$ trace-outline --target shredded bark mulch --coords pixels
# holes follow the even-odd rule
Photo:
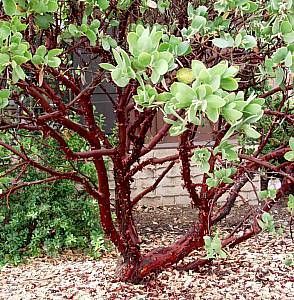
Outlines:
[[[291,258],[294,248],[288,228],[282,235],[273,236],[267,233],[261,234],[238,246],[233,249],[226,249],[229,255],[227,259],[214,261],[212,265],[203,267],[200,272],[180,272],[171,268],[156,275],[152,275],[139,285],[115,282],[114,275],[118,256],[115,251],[108,252],[101,260],[93,260],[82,255],[68,252],[57,258],[37,258],[24,265],[15,267],[7,266],[0,270],[0,299],[22,300],[27,299],[122,299],[132,300],[149,299],[189,299],[210,299],[214,300],[223,299],[294,299],[294,267],[286,266],[285,260]],[[155,246],[166,245],[173,241],[187,230],[194,217],[194,211],[189,208],[172,208],[138,208],[138,215],[139,230],[143,235],[144,249],[149,249]],[[284,207],[279,207],[274,213],[279,217],[278,224],[286,226],[289,215]],[[226,230],[226,226],[231,225],[237,221],[236,217],[223,224],[222,231]],[[187,261],[205,254],[202,252],[193,252]],[[240,217],[245,212],[242,208]],[[161,215],[161,219],[156,218]]]

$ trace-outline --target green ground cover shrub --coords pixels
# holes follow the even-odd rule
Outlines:
[[[79,186],[70,180],[61,180],[38,185],[27,186],[3,199],[0,203],[0,266],[8,263],[17,264],[21,262],[26,258],[44,255],[54,256],[65,250],[74,249],[96,258],[100,257],[103,251],[106,251],[109,245],[105,242],[100,224],[99,209],[97,202]],[[2,140],[12,140],[16,138],[26,153],[34,156],[48,167],[53,167],[57,170],[64,171],[74,171],[79,173],[95,184],[97,184],[97,178],[94,166],[91,161],[85,164],[78,161],[69,163],[63,159],[63,155],[54,140],[37,134],[29,135],[24,132],[18,132],[17,137],[13,134],[7,133],[1,135]],[[23,183],[46,179],[46,174],[30,166],[24,165],[21,179]],[[68,131],[64,133],[68,143],[74,151],[81,151],[87,146],[84,140]],[[4,173],[15,164],[14,157],[2,149],[1,151],[0,172]],[[0,190],[13,185],[14,174],[12,173],[0,182]],[[98,116],[98,122],[103,125],[104,117]],[[110,139],[115,140],[114,135]]]
[[[99,211],[97,203],[93,199],[88,197],[83,191],[78,191],[72,182],[64,180],[38,186],[29,187],[14,195],[9,200],[9,208],[5,203],[1,203],[0,210],[0,219],[1,223],[0,232],[0,265],[8,263],[19,264],[25,257],[36,256],[43,254],[51,256],[57,254],[61,251],[67,249],[79,249],[92,256],[99,257],[102,251],[106,250],[102,232],[99,221]]]

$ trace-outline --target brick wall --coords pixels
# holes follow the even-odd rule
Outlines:
[[[145,196],[139,203],[141,205],[152,206],[175,205],[189,205],[190,201],[187,192],[182,185],[180,164],[175,164],[173,168],[169,171],[156,189]],[[156,179],[163,171],[168,164],[168,163],[162,164],[164,165],[150,166],[146,167],[143,171],[139,172],[135,175],[135,179],[132,185],[131,197],[133,198],[143,190],[153,184]],[[257,176],[252,183],[248,182],[242,189],[241,198],[239,197],[237,201],[241,204],[245,200],[251,203],[256,203],[257,199],[256,195],[252,186],[253,183],[258,191],[260,186],[260,180]],[[156,157],[162,157],[175,154],[175,149],[156,149],[146,155],[145,158]],[[191,171],[194,183],[200,183],[202,178],[202,172],[193,164]],[[114,195],[114,183],[111,179],[110,184],[112,195]],[[225,194],[222,198],[225,199]]]

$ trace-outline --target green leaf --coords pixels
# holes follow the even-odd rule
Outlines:
[[[294,151],[290,151],[286,153],[285,152],[284,158],[288,161],[294,161]]]
[[[286,258],[288,259],[285,259],[284,264],[288,267],[290,267],[294,265],[294,259],[290,258]]]
[[[135,55],[140,53],[138,49],[137,48],[137,43],[139,38],[137,34],[134,32],[130,32],[129,34],[128,32],[127,39],[129,47],[129,50],[131,54]]]
[[[15,14],[16,12],[16,4],[14,0],[1,0],[3,1],[3,5],[5,13],[9,16],[11,16]]]
[[[48,54],[48,58],[51,58],[59,55],[62,54],[63,50],[64,49],[51,49],[50,51],[49,49],[47,56]]]
[[[160,79],[160,75],[155,68],[152,72],[151,76],[151,80],[153,84],[159,83],[158,82]]]
[[[191,44],[187,41],[183,41],[185,42],[181,42],[178,46],[177,49],[177,55],[180,56],[185,55],[189,53],[191,48],[190,45]]]
[[[216,47],[220,48],[224,48],[233,47],[233,43],[229,40],[227,40],[223,38],[214,38],[212,41],[212,42]]]
[[[16,16],[14,16],[11,21],[11,29],[14,33],[19,32],[21,32],[25,30],[28,26],[27,24],[22,23],[22,19],[20,17]]]
[[[191,69],[189,68],[182,68],[178,70],[176,74],[176,77],[178,81],[183,83],[188,84],[192,83],[194,79],[193,77],[193,73]]]
[[[120,49],[120,51],[123,62],[124,65],[131,68],[131,62],[129,57],[127,53],[122,49]]]
[[[55,55],[59,55],[64,51],[61,49],[52,49],[50,50],[49,50],[47,55],[46,57],[48,66],[52,68],[58,68],[61,63],[61,62],[60,58]]]
[[[172,96],[171,93],[167,92],[165,92],[158,94],[156,97],[156,101],[161,102],[166,102],[170,100]]]
[[[38,47],[35,54],[39,56],[44,58],[47,52],[47,50],[45,46],[43,45],[42,45]]]
[[[98,0],[97,3],[100,9],[102,10],[106,10],[109,6],[109,0]]]
[[[186,125],[181,122],[177,122],[175,123],[171,126],[169,130],[169,134],[172,136],[177,136],[181,134],[186,130]]]
[[[0,91],[0,98],[8,98],[10,95],[10,91],[7,89],[3,89],[1,90]]]
[[[272,56],[272,58],[273,62],[278,64],[283,61],[286,57],[288,53],[288,49],[286,47],[282,47],[277,50],[276,51]]]
[[[86,33],[89,29],[89,25],[85,23],[84,23],[82,24],[81,24],[80,28],[83,33],[86,34]]]
[[[1,90],[0,91],[0,109],[2,109],[6,107],[9,103],[9,100],[8,99],[10,95],[10,91],[7,89],[3,89]]]
[[[49,12],[56,12],[58,9],[58,5],[57,0],[49,0],[47,6],[48,13]]]
[[[149,35],[149,30],[145,29],[143,33],[139,38],[137,42],[137,50],[141,52],[143,51],[146,52],[151,52],[153,47],[153,45],[151,37]]]
[[[193,60],[192,63],[192,67],[193,77],[196,78],[197,78],[202,70],[206,70],[206,66],[203,63],[203,62],[197,60]]]
[[[261,199],[261,200],[270,199],[274,199],[276,196],[277,190],[275,189],[267,189],[269,190],[260,191],[259,195]]]
[[[106,71],[111,71],[115,69],[115,68],[112,64],[106,63],[100,63],[99,66],[103,69],[108,70]]]
[[[211,80],[211,76],[208,70],[205,68],[206,69],[202,69],[199,74],[198,78],[201,82],[205,83],[209,83]]]
[[[114,39],[110,36],[108,36],[108,43],[109,43],[111,48],[113,48],[117,47],[117,43],[115,39]]]
[[[274,34],[274,35],[278,33],[279,33],[279,25],[280,21],[279,18],[275,18],[275,19],[272,26],[272,34]]]
[[[167,42],[164,42],[160,44],[158,50],[158,51],[162,52],[171,51],[173,48],[171,44]]]
[[[50,14],[44,14],[42,15],[36,15],[35,17],[35,21],[36,25],[40,27],[42,29],[48,29],[51,23],[52,25],[54,22],[53,16]]]
[[[120,23],[118,20],[114,19],[110,20],[110,25],[113,27],[118,27]]]
[[[0,39],[5,40],[8,38],[11,32],[10,27],[4,24],[1,24],[0,22]]]
[[[198,97],[199,101],[201,99],[203,99],[207,96],[211,95],[213,92],[213,91],[210,85],[206,84],[202,84],[196,87],[192,86],[193,89]]]
[[[287,202],[288,206],[288,210],[289,210],[291,214],[294,214],[294,195],[290,194],[288,198],[288,204]]]
[[[105,51],[109,51],[110,49],[110,45],[108,41],[108,38],[107,37],[103,37],[102,39],[101,37],[101,41],[102,47]]]
[[[194,91],[192,88],[185,84],[180,82],[174,82],[171,86],[171,92],[174,97],[179,101],[179,108],[183,108],[188,106],[191,105],[192,101],[196,96]]]
[[[206,180],[208,186],[211,187],[217,187],[219,183],[219,180],[215,178],[208,178],[207,181]]]
[[[259,104],[251,103],[247,105],[246,105],[243,110],[243,113],[247,113],[253,115],[257,115],[261,113],[262,111],[262,109],[260,105]]]
[[[44,57],[42,57],[38,55],[34,55],[32,58],[32,63],[35,65],[40,65],[44,63]]]
[[[216,76],[212,76],[211,82],[209,84],[213,91],[214,92],[218,90],[220,88],[221,78],[219,75],[214,75]]]
[[[0,66],[4,66],[8,64],[10,62],[10,58],[8,54],[2,53],[0,53]]]
[[[246,4],[245,2],[246,6],[247,7],[241,7],[245,10],[247,11],[245,12],[251,13],[256,11],[259,7],[259,6],[256,2],[250,1],[249,0]]]
[[[294,137],[290,137],[289,141],[289,145],[292,151],[294,151]]]
[[[72,24],[70,24],[68,28],[69,33],[74,37],[76,37],[80,36],[80,31],[77,27],[76,25]]]
[[[233,161],[238,159],[238,154],[235,150],[231,150],[227,149],[225,151],[225,155],[222,156],[226,157],[224,158],[230,161]]]
[[[150,35],[151,41],[152,41],[152,45],[153,49],[157,49],[158,46],[161,39],[162,39],[163,33],[162,31],[156,31],[156,27],[154,26],[152,31]],[[167,58],[166,60],[168,60]]]
[[[29,59],[27,57],[19,55],[16,55],[12,57],[13,62],[14,61],[19,65],[20,65],[27,62]]]
[[[112,52],[115,60],[118,65],[118,66],[122,67],[124,64],[122,59],[119,53],[116,49],[112,49]]]
[[[101,23],[98,19],[94,19],[91,23],[90,28],[93,29],[98,29],[100,27]]]
[[[284,22],[283,20],[280,26],[280,30],[282,34],[284,34],[292,32],[292,26],[290,22],[286,20]]]
[[[191,105],[189,109],[188,110],[187,114],[188,120],[189,122],[194,124],[197,125],[201,125],[201,121],[199,117],[197,117],[197,110],[196,105]]]
[[[208,108],[218,108],[223,107],[226,103],[226,101],[222,98],[219,96],[215,95],[211,94],[213,95],[209,95],[204,99],[208,102],[207,103]]]
[[[268,212],[264,212],[262,215],[262,220],[265,222],[269,222],[273,220],[273,216],[269,213]]]
[[[121,70],[119,68],[115,68],[115,69],[111,71],[111,76],[113,81],[120,87],[124,87],[128,85],[130,78],[123,75]]]
[[[258,223],[262,230],[265,230],[269,232],[275,232],[275,228],[274,223],[273,216],[268,213],[269,212],[264,212],[261,217],[261,221],[259,218]]]
[[[89,29],[88,29],[85,34],[86,34],[87,38],[89,39],[91,47],[92,46],[96,46],[97,39],[97,35],[96,34],[93,30]]]
[[[285,66],[289,68],[290,67],[292,66],[293,60],[292,62],[293,58],[292,60],[293,55],[292,55],[291,51],[289,51],[285,59]]]
[[[219,257],[224,259],[227,258],[227,253],[225,251],[221,250],[220,249],[219,256]]]
[[[9,103],[9,100],[6,98],[0,98],[0,109],[1,109],[5,108]]]
[[[132,78],[136,78],[136,74],[133,69],[129,66],[128,66],[126,70],[127,72],[128,77]]]
[[[259,138],[260,137],[260,133],[259,133],[248,124],[245,124],[242,126],[242,130],[243,129],[245,134],[249,137],[255,139]]]
[[[294,31],[293,31],[289,33],[288,33],[283,36],[284,40],[287,44],[291,44],[294,43]]]
[[[200,167],[203,172],[208,173],[210,168],[208,161],[209,161],[211,154],[209,150],[205,148],[201,148],[203,149],[196,149],[191,159],[196,165]]]
[[[203,237],[204,241],[204,247],[207,253],[206,258],[210,259],[219,258],[226,258],[227,256],[226,252],[222,250],[222,245],[221,241],[219,237],[219,233],[217,231],[215,235],[212,239],[210,236],[205,236]]]
[[[146,52],[142,52],[138,57],[138,61],[140,65],[141,65],[145,68],[146,67],[150,64],[151,60],[151,58],[152,58],[150,54]]]
[[[276,68],[275,73],[275,84],[279,86],[283,83],[285,76],[284,71],[281,67],[277,67],[279,68]]]
[[[163,120],[168,124],[172,125],[178,123],[176,121],[166,118],[168,117],[163,117]],[[163,111],[167,114],[165,110]]]
[[[219,110],[217,108],[207,107],[206,114],[209,120],[213,122],[214,123],[216,123],[218,121],[219,117]]]
[[[49,67],[55,68],[59,67],[59,66],[61,63],[61,61],[59,57],[51,57],[49,58],[48,56],[48,60],[47,63]]]
[[[227,61],[223,61],[214,66],[210,69],[210,72],[212,76],[221,76],[225,73],[228,68],[228,63]]]
[[[240,33],[238,33],[235,38],[234,46],[237,47],[239,47],[242,41],[243,35]]]
[[[244,49],[250,49],[256,46],[257,45],[257,41],[256,41],[255,37],[254,37],[250,35],[245,35],[243,38],[241,45],[242,45]]]
[[[204,173],[208,173],[210,169],[210,166],[208,162],[203,162],[200,167],[200,168]]]
[[[222,114],[226,121],[230,123],[231,124],[235,123],[235,122],[241,118],[242,118],[243,113],[235,109],[229,108],[223,108],[222,113]]]
[[[239,70],[239,67],[237,66],[231,66],[223,73],[222,78],[225,78],[234,77],[238,74]]]
[[[225,90],[229,91],[233,91],[238,89],[238,85],[237,81],[233,78],[222,78],[220,84],[222,89],[223,88]]]
[[[17,65],[13,68],[12,75],[12,79],[13,83],[17,83],[20,80],[24,80],[26,76],[22,68],[18,65]]]
[[[193,21],[192,19],[191,27],[197,32],[206,25],[207,19],[202,16],[194,16]]]

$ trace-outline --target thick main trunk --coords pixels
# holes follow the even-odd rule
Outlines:
[[[203,246],[203,228],[201,224],[197,224],[184,236],[176,242],[170,246],[156,249],[153,250],[136,260],[132,254],[128,257],[124,259],[119,262],[117,270],[117,274],[118,280],[127,282],[138,283],[144,278],[153,272],[162,270],[164,268],[171,266],[179,261],[185,257],[194,250],[199,248]]]

